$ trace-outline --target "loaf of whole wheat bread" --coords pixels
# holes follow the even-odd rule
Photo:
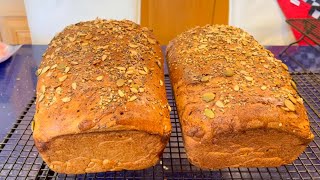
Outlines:
[[[41,64],[37,72],[38,76],[36,108],[34,119],[34,130],[33,135],[35,143],[43,159],[52,170],[61,173],[70,173],[75,174],[105,171],[136,170],[149,167],[157,163],[168,140],[171,132],[171,126],[169,116],[169,109],[164,86],[163,60],[160,45],[149,30],[129,21],[110,21],[97,19],[93,21],[81,22],[67,27],[52,40],[43,56]]]
[[[186,151],[189,161],[193,164],[201,168],[216,169],[228,167],[269,167],[278,166],[293,162],[303,151],[309,142],[313,140],[313,135],[310,131],[309,123],[303,101],[297,93],[296,85],[289,75],[287,66],[275,58],[273,54],[262,46],[249,34],[238,28],[222,25],[212,26],[208,25],[203,27],[197,27],[181,34],[169,43],[166,54],[172,83],[181,124]]]

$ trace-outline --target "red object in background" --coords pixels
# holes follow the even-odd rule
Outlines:
[[[286,18],[286,19],[305,18],[312,18],[308,13],[311,7],[311,5],[305,2],[301,1],[299,6],[297,6],[291,3],[290,0],[277,0],[280,7]],[[296,39],[297,41],[302,35],[302,34],[291,27],[291,28]],[[300,45],[306,45],[308,44],[304,41],[300,41],[299,44]],[[309,44],[314,44],[315,43],[309,40]]]

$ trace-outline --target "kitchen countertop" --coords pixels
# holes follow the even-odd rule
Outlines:
[[[0,143],[16,120],[21,114],[27,105],[35,94],[37,79],[35,72],[41,60],[41,57],[47,47],[46,45],[24,45],[19,50],[19,51],[8,60],[0,64]],[[267,46],[268,49],[274,53],[277,57],[287,64],[291,72],[302,72],[303,68],[308,71],[316,72],[320,72],[320,52],[313,47],[305,46],[293,46],[287,51],[290,56],[285,55],[281,58],[278,57],[279,53],[287,46]]]

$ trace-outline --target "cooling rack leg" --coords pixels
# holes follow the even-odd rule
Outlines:
[[[293,45],[298,43],[304,39],[305,35],[302,36],[296,41],[290,44],[283,50],[279,53],[279,57],[283,57],[281,56]]]

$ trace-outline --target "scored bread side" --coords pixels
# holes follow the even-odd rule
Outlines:
[[[81,22],[67,27],[54,37],[44,55],[40,66],[37,72],[38,78],[37,90],[36,111],[34,119],[34,130],[33,135],[35,144],[44,160],[52,170],[61,173],[70,173],[74,174],[107,171],[113,171],[125,169],[131,170],[147,168],[157,163],[162,152],[168,141],[171,131],[171,125],[169,115],[169,107],[166,97],[164,83],[163,59],[160,46],[150,31],[130,21],[121,21],[97,19],[93,21]]]
[[[191,163],[201,168],[212,169],[217,169],[229,167],[272,167],[290,163],[296,159],[314,137],[310,130],[308,118],[304,107],[302,98],[298,95],[296,85],[289,75],[287,66],[275,58],[273,54],[262,46],[250,35],[239,28],[223,25],[209,25],[202,27],[197,27],[183,33],[169,43],[166,54],[169,68],[170,77],[173,87],[187,155]]]

